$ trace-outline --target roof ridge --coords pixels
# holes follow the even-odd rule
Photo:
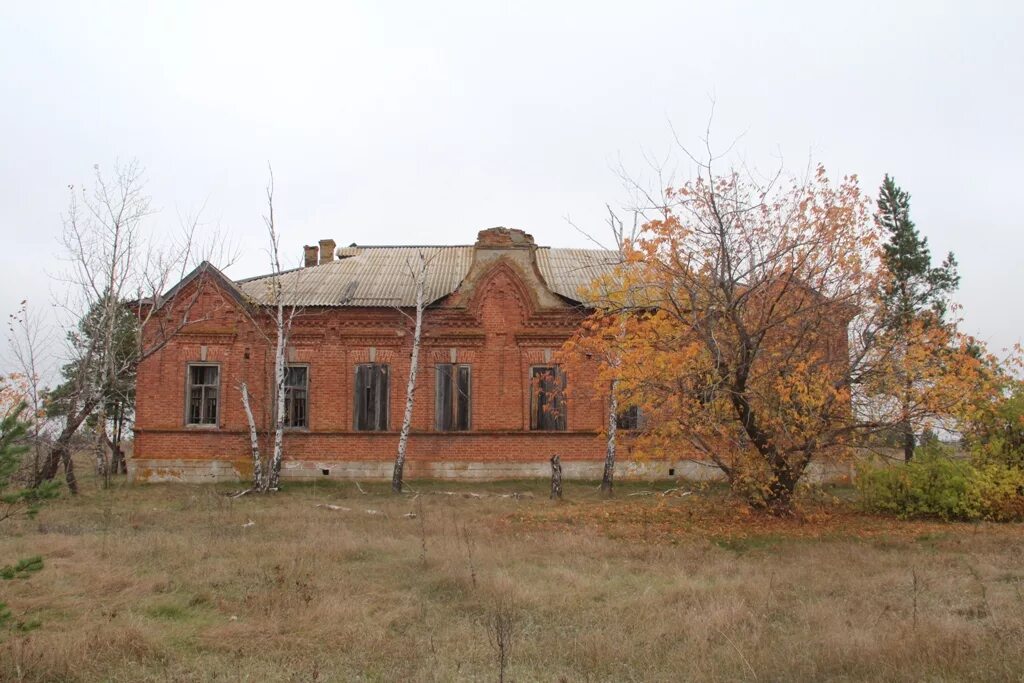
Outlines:
[[[345,247],[339,247],[339,250],[350,249],[357,249],[408,248],[470,248],[476,246],[471,244],[441,245],[418,245],[414,244],[410,245],[361,245],[356,244]]]

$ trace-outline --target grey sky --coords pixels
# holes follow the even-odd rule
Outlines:
[[[814,158],[836,175],[856,172],[872,197],[887,170],[912,194],[912,215],[938,256],[951,248],[960,260],[966,328],[1001,348],[1021,339],[1024,317],[1019,301],[1023,244],[1018,207],[1024,151],[1024,3],[1016,2],[781,2],[555,3],[252,3],[172,2],[6,3],[0,13],[0,231],[0,312],[11,313],[22,298],[45,307],[51,285],[44,272],[59,270],[57,237],[69,183],[87,182],[94,163],[110,169],[115,159],[137,158],[148,170],[150,192],[161,211],[150,223],[155,230],[174,229],[178,213],[206,206],[204,219],[230,233],[244,250],[229,274],[237,278],[267,270],[262,220],[266,163],[273,162],[279,223],[288,260],[298,262],[302,244],[331,236],[339,243],[470,243],[480,228],[502,225],[526,229],[543,245],[585,245],[564,217],[599,232],[606,202],[623,205],[629,198],[612,169],[620,158],[627,171],[645,172],[644,151],[660,156],[672,146],[668,121],[691,144],[702,131],[715,97],[714,135],[723,145],[742,133],[736,149],[747,163],[771,170],[781,153],[794,171]]]

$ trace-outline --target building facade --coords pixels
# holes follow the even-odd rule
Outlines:
[[[439,247],[336,247],[330,239],[305,250],[305,266],[280,276],[283,301],[296,311],[288,344],[283,478],[389,479],[398,443],[412,348],[415,288],[410,269],[422,253],[427,263],[426,300],[417,387],[406,467],[406,477],[494,479],[546,475],[551,454],[560,454],[567,477],[600,478],[605,449],[601,435],[609,400],[583,367],[567,372],[557,363],[557,351],[589,311],[580,292],[596,277],[611,271],[616,263],[607,251],[539,247],[522,231],[498,228],[481,231],[474,245]],[[254,420],[262,433],[269,429],[273,391],[272,278],[262,277],[233,282],[206,263],[177,286],[172,306],[188,305],[188,322],[164,347],[141,362],[138,375],[134,453],[129,467],[135,479],[147,481],[244,479],[251,475],[248,423],[242,401],[243,383],[251,396]],[[620,474],[659,477],[681,472],[682,463],[631,461],[628,434],[620,447]]]

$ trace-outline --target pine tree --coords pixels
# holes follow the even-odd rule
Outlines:
[[[911,326],[917,323],[944,325],[950,297],[960,283],[955,257],[951,251],[939,266],[932,267],[931,256],[926,237],[921,237],[909,215],[910,196],[896,184],[894,179],[887,174],[883,181],[877,203],[876,224],[888,234],[888,241],[884,244],[883,263],[889,274],[882,293],[888,315],[887,328],[903,340],[904,345],[912,343],[910,332]],[[905,460],[911,460],[916,446],[915,428],[908,419],[903,419],[900,429]],[[908,373],[901,381],[904,391],[900,399],[901,409],[906,415],[914,378]]]
[[[55,482],[50,482],[37,488],[23,488],[18,485],[16,479],[22,464],[22,458],[29,448],[25,441],[28,431],[29,423],[21,419],[26,407],[24,402],[0,418],[0,521],[20,515],[35,516],[42,502],[57,495],[59,485]]]

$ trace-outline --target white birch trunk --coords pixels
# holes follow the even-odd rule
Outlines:
[[[102,477],[105,486],[109,483],[108,468],[108,461],[106,453],[106,441],[105,437],[106,421],[105,407],[102,400],[97,415],[95,450],[96,466],[97,476]]]
[[[617,390],[619,381],[618,377],[621,361],[619,357],[619,345],[625,335],[625,323],[620,314],[619,327],[616,339],[616,347],[610,364],[615,368],[616,375],[611,381],[608,413],[606,454],[601,485],[601,492],[609,496],[613,493],[614,472],[617,450],[618,401]],[[624,250],[625,239],[626,235],[623,223],[617,217],[609,206],[609,222],[616,244],[620,263],[625,261],[626,256]],[[634,226],[632,236],[636,235],[636,214],[634,214]]]
[[[259,443],[257,430],[251,407],[247,385],[245,382],[241,384],[242,401],[249,428],[250,444],[253,469],[253,490],[260,490],[263,483],[262,462],[259,447]]]
[[[275,333],[274,383],[275,391],[271,421],[273,425],[273,440],[267,470],[258,489],[263,492],[279,490],[280,473],[283,456],[283,437],[285,421],[285,393],[286,357],[290,328],[296,314],[296,308],[292,305],[286,320],[285,307],[280,276],[282,272],[279,253],[279,238],[275,225],[273,195],[273,175],[272,170],[267,188],[268,213],[264,218],[270,241],[270,252],[273,277],[270,282],[272,289],[272,300],[276,310],[275,323]],[[256,443],[254,422],[250,416],[251,439]]]
[[[286,324],[284,318],[284,307],[280,301],[280,291],[278,299],[276,324],[277,328],[275,360],[275,383],[276,389],[274,439],[269,475],[266,484],[267,490],[275,490],[279,488],[280,472],[283,453],[283,436],[285,417],[285,359],[287,343]]]
[[[414,405],[414,394],[416,385],[421,337],[423,313],[425,306],[425,293],[426,263],[421,252],[419,258],[419,267],[416,276],[416,308],[413,341],[407,385],[405,406],[397,453],[393,472],[392,489],[393,493],[401,493],[403,485],[403,473]]]
[[[607,446],[601,487],[601,491],[610,495],[612,491],[616,454],[616,445],[618,414],[618,403],[617,392],[618,378],[611,381],[607,430]]]
[[[619,406],[617,393],[621,363],[619,355],[619,346],[626,333],[625,321],[620,319],[616,340],[616,346],[611,362],[616,374],[611,381],[608,419],[607,428],[607,438],[606,455],[601,487],[601,491],[607,495],[611,495],[613,491],[614,472],[617,448],[617,429]]]

